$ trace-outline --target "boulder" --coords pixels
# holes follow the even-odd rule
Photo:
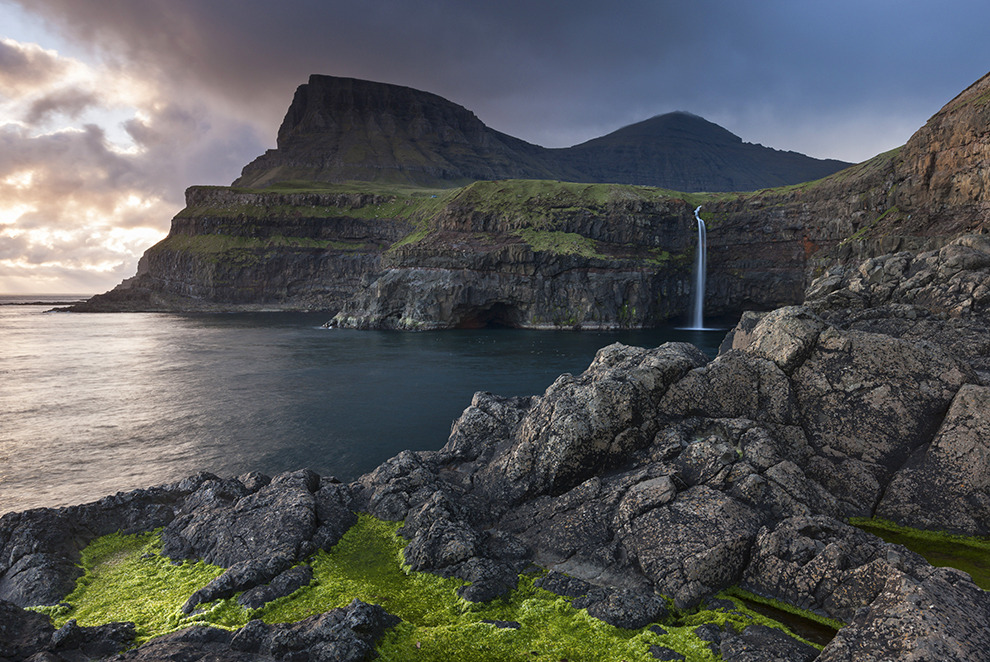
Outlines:
[[[938,348],[909,342],[883,335],[841,330],[830,327],[822,332],[813,351],[791,377],[802,426],[819,459],[808,467],[809,474],[839,498],[845,515],[868,516],[872,514],[887,483],[915,450],[931,440],[957,391],[975,378],[966,365]]]
[[[749,625],[739,634],[729,633],[721,639],[719,650],[722,659],[727,662],[810,662],[818,657],[819,650],[788,635],[780,629],[759,625]]]
[[[775,598],[792,605],[845,622],[851,620],[858,610],[874,601],[890,577],[902,573],[921,579],[927,578],[934,570],[923,558],[901,546],[887,543],[874,536],[832,518],[818,515],[811,517],[792,517],[760,530],[752,547],[752,554],[741,579],[740,586],[757,594]]]
[[[195,626],[153,639],[139,647],[108,659],[120,662],[156,661],[165,659],[206,660],[228,662],[264,662],[274,660],[308,660],[312,662],[360,662],[377,658],[374,648],[387,629],[399,623],[399,619],[385,612],[382,608],[355,600],[346,607],[340,608],[293,623],[269,625],[259,621],[252,621],[235,632],[209,627]]]
[[[311,471],[301,471],[279,476],[253,494],[249,494],[239,481],[231,480],[232,489],[217,489],[213,486],[191,495],[195,507],[186,506],[187,512],[169,524],[162,533],[163,554],[178,559],[201,559],[224,568],[262,557],[301,558],[313,551],[311,542],[318,525],[314,493],[319,489],[319,477]]]
[[[903,469],[894,476],[877,509],[877,516],[915,528],[936,530],[981,537],[990,536],[990,387],[966,384],[959,390],[933,441],[919,450]]]
[[[653,584],[659,592],[672,597],[677,608],[695,607],[704,598],[739,581],[758,531],[763,522],[761,513],[722,493],[705,486],[695,486],[681,493],[669,504],[650,510],[631,521],[619,533],[621,543],[639,569]]]
[[[656,431],[653,413],[667,388],[690,370],[708,361],[696,347],[682,343],[668,343],[652,350],[614,344],[600,350],[587,370],[581,376],[561,375],[519,423],[511,448],[479,473],[492,487],[494,500],[512,502],[542,494],[560,494],[579,484],[586,478],[623,460],[629,453],[650,443]]]
[[[874,600],[858,609],[851,620],[824,649],[818,659],[822,662],[879,662],[889,660],[963,662],[986,659],[990,644],[990,630],[986,627],[990,614],[990,594],[976,587],[966,574],[950,568],[938,568],[923,579],[901,572],[890,573]]]

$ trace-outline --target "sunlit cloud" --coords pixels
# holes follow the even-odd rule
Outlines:
[[[233,179],[237,168],[260,151],[255,140],[246,140],[242,130],[196,99],[184,104],[171,100],[168,86],[116,62],[92,64],[61,56],[57,51],[5,38],[0,43],[0,292],[78,291],[83,286],[93,292],[106,290],[132,274],[141,253],[166,235],[171,217],[183,206],[182,190],[213,169],[220,170],[223,184]],[[247,144],[249,151],[216,148],[234,140]]]
[[[14,95],[19,96],[47,86],[54,80],[72,75],[73,70],[79,69],[76,61],[59,57],[57,51],[46,49],[37,44],[21,43],[9,38],[0,38],[0,96],[8,97]]]

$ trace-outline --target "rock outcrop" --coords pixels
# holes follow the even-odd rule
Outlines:
[[[985,536],[990,520],[986,439],[990,313],[980,287],[990,279],[990,246],[980,237],[963,236],[936,251],[893,254],[830,270],[811,285],[805,305],[745,315],[711,362],[691,345],[667,344],[654,349],[605,346],[582,376],[562,375],[543,395],[512,399],[479,392],[454,426],[446,446],[434,452],[404,452],[347,486],[308,472],[223,479],[207,475],[74,508],[10,514],[0,520],[0,600],[26,632],[6,645],[12,650],[53,650],[43,623],[14,607],[58,602],[78,578],[78,549],[101,532],[162,527],[163,552],[175,558],[204,558],[228,570],[188,598],[186,612],[207,601],[240,593],[257,606],[311,581],[304,562],[315,549],[332,547],[360,511],[403,523],[404,559],[413,569],[466,580],[458,593],[468,601],[488,601],[508,592],[531,563],[550,571],[538,583],[600,620],[622,627],[662,626],[671,615],[660,595],[671,598],[675,610],[689,610],[733,585],[846,623],[817,660],[982,659],[989,647],[990,596],[959,571],[932,567],[920,556],[845,523],[845,517],[878,515],[906,525]],[[234,634],[192,630],[144,645],[125,659],[150,659],[165,645],[196,651],[236,651],[277,657],[273,642],[296,641],[315,656],[320,647],[304,621],[279,634],[259,622]],[[771,650],[792,650],[797,660],[814,657],[786,635],[705,627],[702,639],[727,659],[768,659]],[[359,645],[344,631],[342,647],[367,652],[370,639]],[[676,660],[677,652],[657,645],[655,653]],[[350,617],[325,615],[335,625]]]

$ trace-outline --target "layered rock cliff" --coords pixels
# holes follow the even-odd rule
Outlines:
[[[526,327],[614,328],[658,325],[686,310],[695,240],[694,208],[699,204],[708,226],[709,255],[706,311],[717,314],[799,303],[806,283],[832,266],[901,249],[937,248],[960,234],[985,232],[990,204],[990,77],[983,78],[950,102],[901,148],[812,182],[746,193],[682,193],[631,185],[577,184],[547,180],[479,181],[457,189],[428,189],[376,184],[291,183],[264,188],[192,187],[167,239],[146,252],[136,277],[75,310],[322,309],[344,326],[417,329],[496,324]],[[317,129],[328,121],[317,111],[332,102],[314,102],[309,89],[290,108],[283,141],[323,141]],[[620,150],[642,137],[632,126],[602,143]],[[341,132],[339,139],[363,141],[377,131],[377,119],[359,132]],[[426,103],[415,91],[404,91],[411,105]],[[459,121],[476,128],[464,110]],[[479,137],[475,137],[488,146],[507,145]],[[365,119],[378,111],[348,116]]]

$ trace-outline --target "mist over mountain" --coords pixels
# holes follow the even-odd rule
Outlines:
[[[281,181],[297,180],[329,182],[356,180],[448,187],[479,180],[517,178],[645,185],[685,191],[739,191],[794,184],[822,177],[850,165],[842,161],[818,159],[748,143],[718,125],[684,111],[660,115],[575,146],[559,150],[540,147],[489,128],[470,111],[439,96],[407,87],[332,76],[314,75],[297,90],[279,130],[277,146],[246,166],[234,186],[263,187]]]

